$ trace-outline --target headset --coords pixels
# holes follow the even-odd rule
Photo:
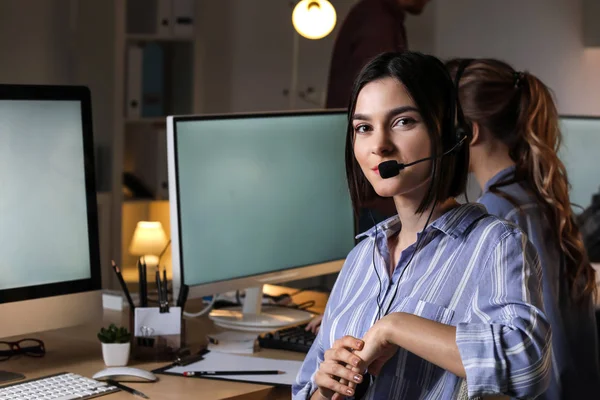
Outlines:
[[[467,67],[475,60],[473,59],[462,59],[458,66],[453,84],[454,89],[450,109],[450,114],[449,118],[456,119],[456,124],[452,121],[455,139],[455,143],[453,147],[439,155],[432,156],[420,159],[406,164],[391,160],[380,163],[378,166],[381,178],[388,179],[397,176],[403,169],[425,161],[437,159],[459,151],[464,144],[472,137],[472,129],[465,119],[459,99],[459,83],[462,76]],[[377,304],[378,308],[376,322],[388,313],[395,300],[398,287],[404,273],[409,267],[415,254],[419,251],[419,246],[423,237],[423,233],[425,229],[429,224],[433,211],[437,204],[437,199],[430,212],[423,229],[415,245],[415,249],[397,281],[394,290],[394,294],[385,311],[381,314],[382,306],[380,299],[382,285],[380,276],[375,265],[375,248],[377,244],[378,236],[378,227],[369,209],[369,215],[375,227],[375,236],[372,254],[372,261],[379,283],[379,289],[377,299]]]
[[[380,163],[378,167],[381,177],[385,179],[394,177],[398,175],[400,171],[408,167],[430,160],[440,158],[458,151],[462,146],[466,140],[472,138],[472,130],[465,118],[459,100],[459,94],[458,92],[460,80],[465,70],[474,59],[464,59],[459,63],[454,82],[455,93],[452,97],[450,112],[450,118],[454,119],[456,115],[457,124],[452,123],[455,134],[455,144],[451,149],[439,155],[427,157],[408,163],[399,163],[394,160],[387,161]]]

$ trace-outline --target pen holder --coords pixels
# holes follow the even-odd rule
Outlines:
[[[132,358],[139,361],[155,361],[159,362],[168,361],[172,361],[182,347],[184,347],[184,323],[181,313],[181,308],[177,307],[171,307],[168,312],[161,313],[159,307],[153,307],[141,308],[135,308],[133,313],[130,313],[130,323],[132,328],[131,355]]]

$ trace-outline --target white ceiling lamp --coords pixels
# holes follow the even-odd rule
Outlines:
[[[330,34],[334,28],[337,20],[336,11],[332,4],[326,0],[301,0],[295,7],[292,14],[292,21],[296,31],[305,38],[314,40],[323,38]]]

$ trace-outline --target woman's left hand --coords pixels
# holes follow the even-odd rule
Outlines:
[[[358,350],[353,353],[362,359],[364,363],[360,363],[366,366],[369,373],[374,376],[377,376],[386,362],[390,360],[398,350],[397,346],[389,342],[387,338],[388,320],[388,315],[377,322],[372,326],[362,339],[364,343],[362,350]]]

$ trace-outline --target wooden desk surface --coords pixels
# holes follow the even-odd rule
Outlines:
[[[105,310],[104,320],[94,324],[36,334],[30,336],[41,339],[45,342],[47,353],[43,358],[34,358],[22,356],[0,363],[0,368],[25,374],[28,379],[61,372],[72,372],[88,377],[105,368],[102,358],[101,347],[96,335],[101,325],[105,326],[112,322],[128,325],[128,317],[124,313]],[[269,399],[290,399],[290,388],[275,388],[271,386],[205,379],[189,379],[173,376],[159,375],[159,381],[155,383],[127,383],[125,384],[139,390],[153,399],[195,399],[242,399],[246,400]],[[186,321],[187,341],[194,349],[205,343],[206,333],[219,331],[207,317]],[[293,297],[298,303],[314,299],[316,303],[312,310],[322,313],[327,299],[326,294],[306,291]],[[292,352],[265,349],[254,354],[253,356],[293,360],[304,360],[304,354]],[[148,370],[152,370],[165,365],[167,363],[140,363],[130,359],[129,365]],[[131,400],[139,398],[125,392],[121,392],[103,397],[112,400]],[[268,285],[264,291],[274,295],[296,291],[292,289]]]

